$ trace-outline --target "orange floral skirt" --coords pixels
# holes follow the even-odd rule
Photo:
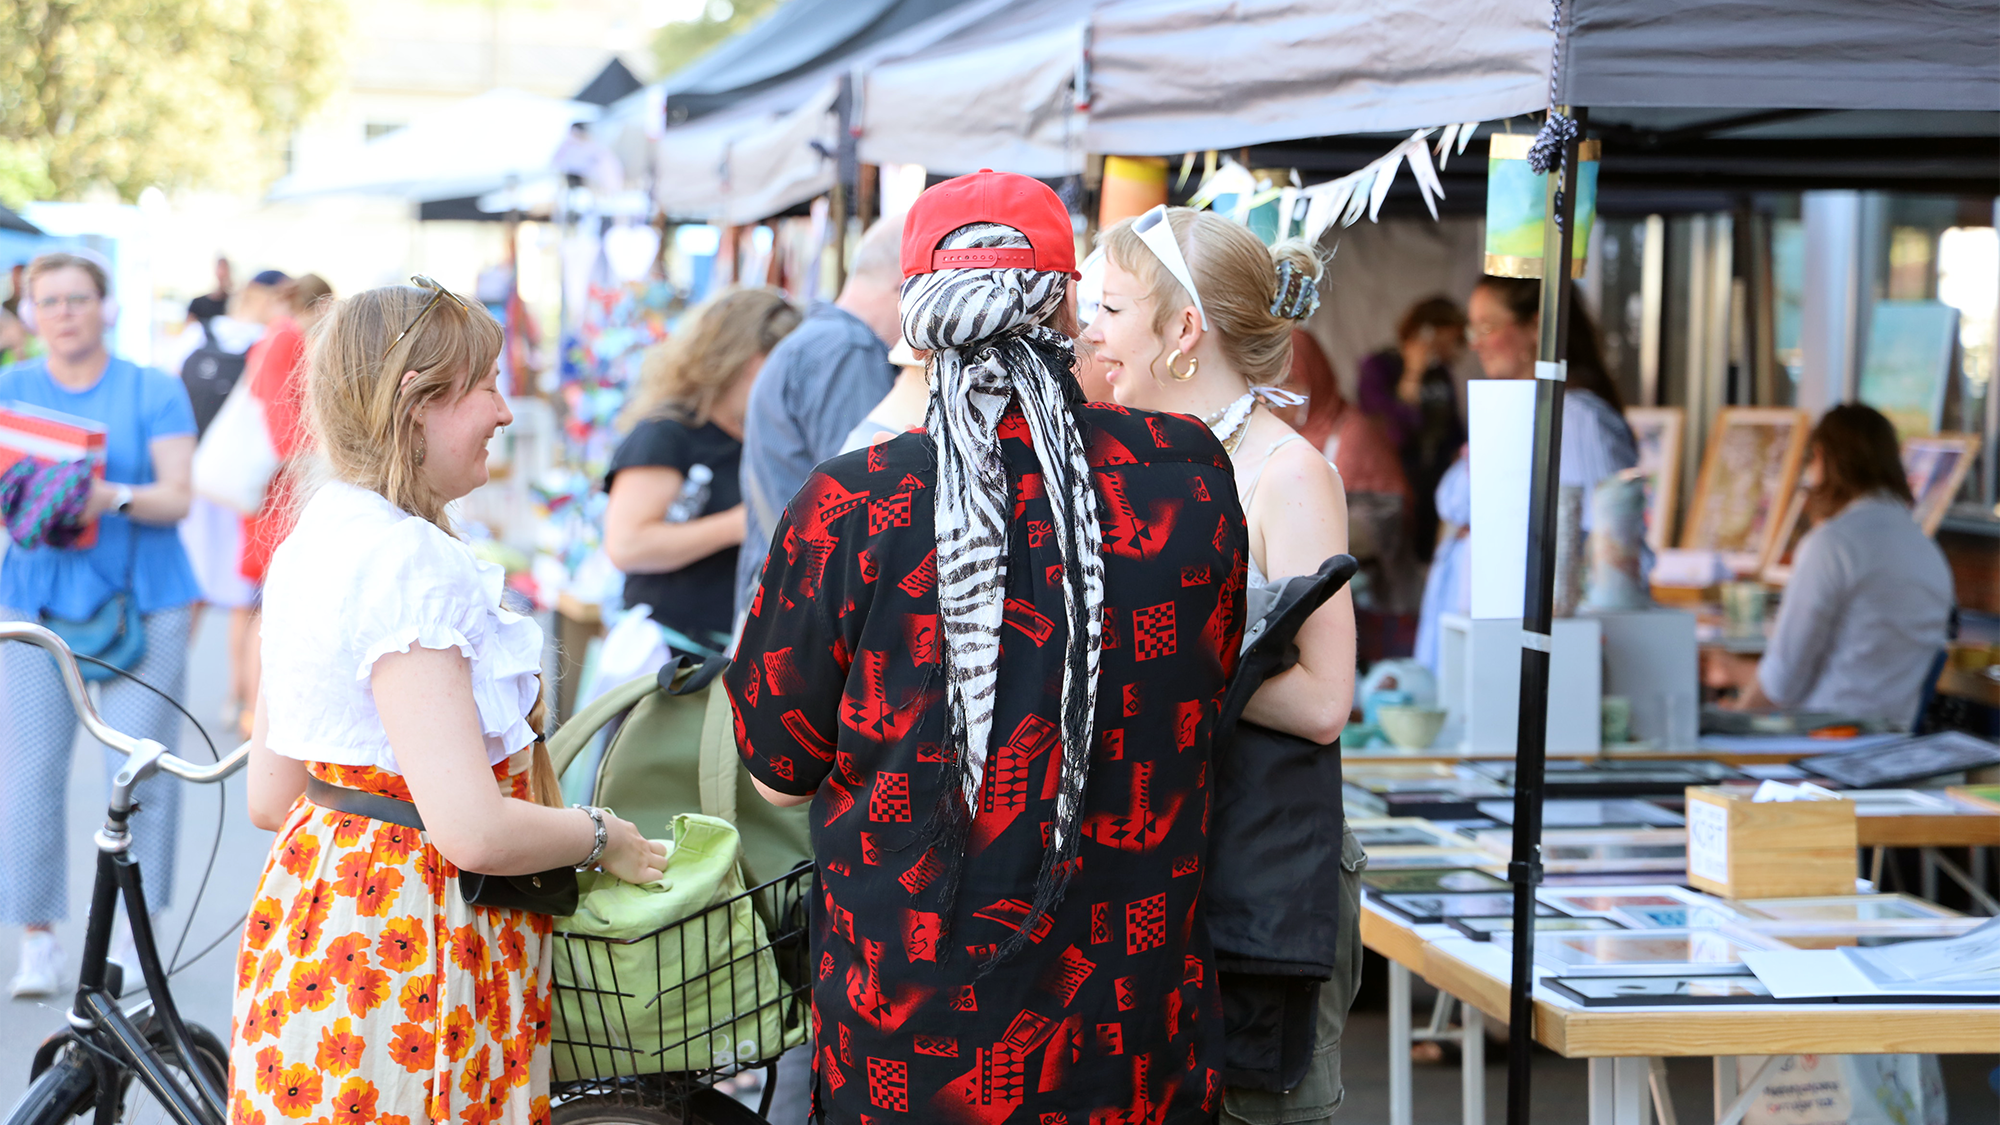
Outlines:
[[[550,917],[467,905],[459,894],[456,869],[416,830],[315,806],[302,797],[294,806],[267,859],[239,954],[231,1055],[231,1118],[235,1125],[277,1125],[288,1120],[333,1125],[440,1123],[547,1123],[551,994]],[[331,784],[410,801],[403,777],[374,768],[308,763],[309,773]],[[527,799],[530,754],[522,751],[493,769],[504,794]]]

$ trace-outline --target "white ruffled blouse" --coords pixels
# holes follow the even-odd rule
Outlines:
[[[503,569],[477,559],[466,544],[367,489],[330,481],[313,496],[270,564],[263,599],[261,688],[268,716],[267,747],[287,758],[400,771],[375,706],[370,676],[379,657],[417,647],[460,650],[470,661],[473,693],[490,762],[495,765],[534,740],[526,718],[536,701],[544,644],[542,630],[534,621],[501,608]]]

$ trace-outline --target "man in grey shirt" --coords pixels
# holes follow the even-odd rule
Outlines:
[[[746,532],[738,558],[735,612],[740,623],[758,586],[772,534],[791,499],[819,462],[838,454],[848,434],[890,390],[897,372],[888,359],[889,346],[899,337],[900,250],[902,222],[901,216],[877,222],[862,236],[848,279],[834,303],[814,303],[801,324],[770,351],[752,388],[746,414],[740,481],[746,512]]]

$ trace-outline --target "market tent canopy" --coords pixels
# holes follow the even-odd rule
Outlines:
[[[598,74],[580,91],[576,94],[573,100],[601,106],[608,106],[636,91],[642,89],[644,85],[619,58],[614,56]]]
[[[670,217],[744,223],[768,217],[824,193],[834,185],[840,140],[838,106],[843,87],[857,74],[865,74],[878,59],[911,55],[1018,4],[1023,0],[967,0],[926,21],[832,59],[807,72],[700,119],[664,128],[654,148],[654,194],[660,206]],[[810,6],[818,0],[795,0],[780,12]],[[670,116],[676,94],[666,94]]]
[[[829,64],[881,42],[959,5],[965,0],[790,0],[761,22],[725,42],[695,62],[663,80],[669,122],[673,124],[694,120],[820,70]]]
[[[0,206],[0,230],[10,231],[30,235],[39,236],[44,233],[40,228],[29,222],[13,211],[4,206]]]
[[[279,200],[338,194],[389,195],[414,202],[475,196],[550,173],[552,157],[573,123],[594,121],[601,111],[598,106],[498,87],[424,115],[406,127],[374,139],[344,159],[324,161],[288,175],[273,187],[269,198]]]
[[[858,112],[860,160],[870,163],[912,163],[949,176],[992,167],[1047,179],[1081,172],[1084,161],[1084,117],[1076,108],[1075,78],[1083,59],[1090,4],[1081,0],[1013,0],[950,35],[916,49],[887,55],[865,73]]]
[[[1391,0],[1363,5],[1343,0],[1121,0],[1100,5],[1092,19],[1090,151],[1166,153],[1505,118],[1546,108],[1552,40],[1547,0]],[[2000,110],[2000,3],[1995,0],[1803,0],[1760,6],[1734,0],[1571,0],[1562,7],[1571,23],[1558,98],[1593,108],[1656,106],[1890,110]]]

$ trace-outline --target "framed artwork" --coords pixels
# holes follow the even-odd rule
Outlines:
[[[1512,913],[1514,896],[1511,891],[1495,892],[1447,892],[1420,894],[1406,893],[1372,893],[1377,903],[1412,923],[1437,923],[1451,917],[1470,916],[1492,916]],[[1536,915],[1554,915],[1559,912],[1539,901],[1536,905]]]
[[[1903,436],[1927,434],[1939,429],[1958,336],[1958,309],[1938,301],[1876,301],[1867,328],[1867,344],[1858,378],[1856,397],[1883,412]]]
[[[1979,452],[1981,441],[1978,435],[1958,433],[1939,433],[1925,436],[1905,438],[1901,445],[1902,461],[1914,501],[1913,515],[1927,535],[1934,536]]]
[[[1668,548],[1673,542],[1672,531],[1679,498],[1678,491],[1681,472],[1685,411],[1680,407],[1629,407],[1623,413],[1633,432],[1638,452],[1637,468],[1642,475],[1645,498],[1646,542],[1656,551]]]
[[[1540,963],[1561,966],[1565,976],[1695,976],[1748,974],[1742,955],[1748,951],[1788,948],[1778,941],[1745,931],[1714,929],[1661,930],[1590,933],[1559,933],[1536,936],[1536,957]]]
[[[1876,924],[1890,924],[1908,921],[1930,921],[1960,917],[1955,911],[1903,893],[1780,899],[1749,900],[1737,904],[1753,912],[1777,922],[1795,925],[1825,925],[1845,928]]]
[[[1615,977],[1544,977],[1541,982],[1554,991],[1586,1007],[1615,1006],[1654,1006],[1710,1004],[1776,1003],[1767,988],[1755,976],[1684,976]]]
[[[1811,517],[1805,512],[1809,489],[1801,482],[1795,484],[1776,533],[1771,538],[1758,571],[1759,579],[1768,585],[1780,587],[1787,585],[1792,571],[1797,548],[1812,524]]]
[[[1545,888],[1538,893],[1538,899],[1572,915],[1611,915],[1619,911],[1643,908],[1670,908],[1680,906],[1708,906],[1723,905],[1720,900],[1678,885],[1656,883],[1649,884],[1554,890]]]
[[[1957,731],[1946,731],[1885,745],[1876,745],[1801,760],[1798,765],[1810,774],[1830,779],[1847,788],[1862,789],[1884,788],[1928,778],[2000,764],[2000,745]]]
[[[1362,879],[1364,885],[1379,892],[1408,893],[1507,890],[1510,886],[1505,880],[1477,868],[1430,868],[1420,869],[1363,872]]]
[[[1476,917],[1453,917],[1446,920],[1447,924],[1465,936],[1476,941],[1491,941],[1497,935],[1512,935],[1514,921],[1511,915]],[[1535,924],[1536,932],[1591,931],[1608,931],[1625,929],[1620,923],[1608,917],[1538,917]]]
[[[1721,409],[1712,428],[1682,538],[1681,548],[1718,551],[1736,574],[1754,574],[1762,564],[1796,486],[1810,425],[1806,411],[1782,408],[1728,407]]]

